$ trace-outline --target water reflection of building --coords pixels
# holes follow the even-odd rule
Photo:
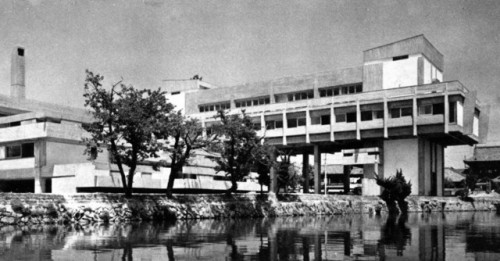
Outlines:
[[[500,226],[500,216],[490,213],[450,213],[445,216],[440,213],[434,214],[411,214],[407,220],[375,216],[371,217],[361,215],[326,217],[296,217],[273,219],[245,220],[206,220],[180,221],[173,224],[159,224],[149,223],[122,225],[101,225],[82,227],[47,227],[38,230],[12,231],[3,230],[0,234],[0,260],[13,260],[14,257],[27,260],[70,260],[77,256],[81,260],[193,260],[199,258],[205,260],[240,260],[244,259],[263,260],[500,260]]]

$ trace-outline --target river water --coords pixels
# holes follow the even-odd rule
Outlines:
[[[500,260],[500,214],[484,212],[469,213],[423,214],[411,214],[406,218],[395,219],[384,216],[353,215],[349,216],[276,218],[270,219],[210,220],[180,221],[169,223],[142,223],[122,225],[62,226],[44,226],[20,229],[4,227],[0,232],[0,260],[138,260],[142,261],[159,260]]]

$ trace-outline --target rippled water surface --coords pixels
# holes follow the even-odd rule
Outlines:
[[[500,214],[484,213],[412,214],[406,219],[390,219],[386,216],[370,216],[364,215],[323,217],[229,220],[176,221],[175,223],[143,223],[127,225],[98,225],[82,227],[74,226],[49,226],[26,228],[17,230],[13,228],[2,228],[0,232],[0,260],[139,260],[143,261],[150,260],[500,260]]]

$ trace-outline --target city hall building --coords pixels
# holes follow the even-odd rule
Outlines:
[[[476,92],[469,90],[458,81],[443,81],[444,57],[423,35],[420,35],[364,51],[362,64],[357,67],[220,88],[196,79],[180,81],[166,81],[163,87],[170,101],[189,116],[199,118],[207,129],[218,122],[213,117],[220,108],[236,114],[243,110],[251,116],[265,142],[285,151],[302,156],[304,166],[314,165],[314,192],[321,192],[321,154],[343,152],[340,162],[332,162],[328,164],[349,164],[362,166],[361,188],[364,195],[377,195],[381,192],[374,180],[374,174],[385,177],[395,174],[401,168],[404,175],[412,184],[412,195],[443,195],[444,147],[478,143],[488,119],[476,98]],[[12,74],[11,97],[0,96],[0,183],[22,188],[19,184],[29,185],[35,192],[71,193],[121,187],[121,179],[106,155],[101,155],[97,161],[89,162],[83,154],[84,147],[80,140],[86,135],[80,125],[91,121],[91,115],[84,110],[24,99],[24,49],[16,48],[12,57]],[[215,173],[211,154],[200,154],[184,170],[184,176],[176,181],[174,189],[182,190],[223,190],[231,186],[222,173]],[[169,174],[169,168],[156,171],[146,164],[138,168],[133,187],[145,189],[165,189]],[[237,185],[244,191],[261,190],[255,181],[248,180]],[[276,191],[277,186],[275,171],[271,170],[271,191]],[[308,185],[304,183],[304,191],[308,191]],[[309,155],[314,157],[309,163]]]
[[[321,154],[348,151],[352,153],[344,153],[344,162],[356,162],[361,154],[365,155],[359,163],[363,165],[362,194],[367,195],[377,195],[381,192],[374,179],[374,174],[385,177],[395,174],[400,168],[407,180],[411,181],[413,195],[443,195],[444,149],[448,146],[478,144],[482,125],[487,124],[487,115],[481,114],[481,107],[476,97],[476,92],[469,90],[458,81],[443,81],[444,57],[423,35],[413,37],[363,51],[363,63],[357,67],[299,76],[295,76],[223,88],[214,88],[197,80],[168,82],[166,88],[170,100],[185,111],[186,115],[201,119],[206,128],[217,123],[213,116],[222,108],[236,114],[243,110],[252,117],[265,141],[281,150],[288,150],[297,155],[303,155],[303,166],[309,164],[309,155],[314,155],[314,192],[320,193]],[[272,175],[271,190],[276,190],[276,175]]]

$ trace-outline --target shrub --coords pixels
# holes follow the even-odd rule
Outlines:
[[[396,175],[386,178],[381,178],[376,175],[376,180],[377,184],[383,188],[383,192],[382,192],[380,197],[387,203],[390,211],[391,211],[391,207],[395,201],[398,205],[401,212],[406,213],[407,211],[407,205],[404,199],[411,194],[411,182],[406,181],[402,173],[402,170],[397,170]]]
[[[11,200],[10,204],[13,211],[17,213],[23,213],[24,207],[24,206],[20,199],[16,198],[15,198]]]

